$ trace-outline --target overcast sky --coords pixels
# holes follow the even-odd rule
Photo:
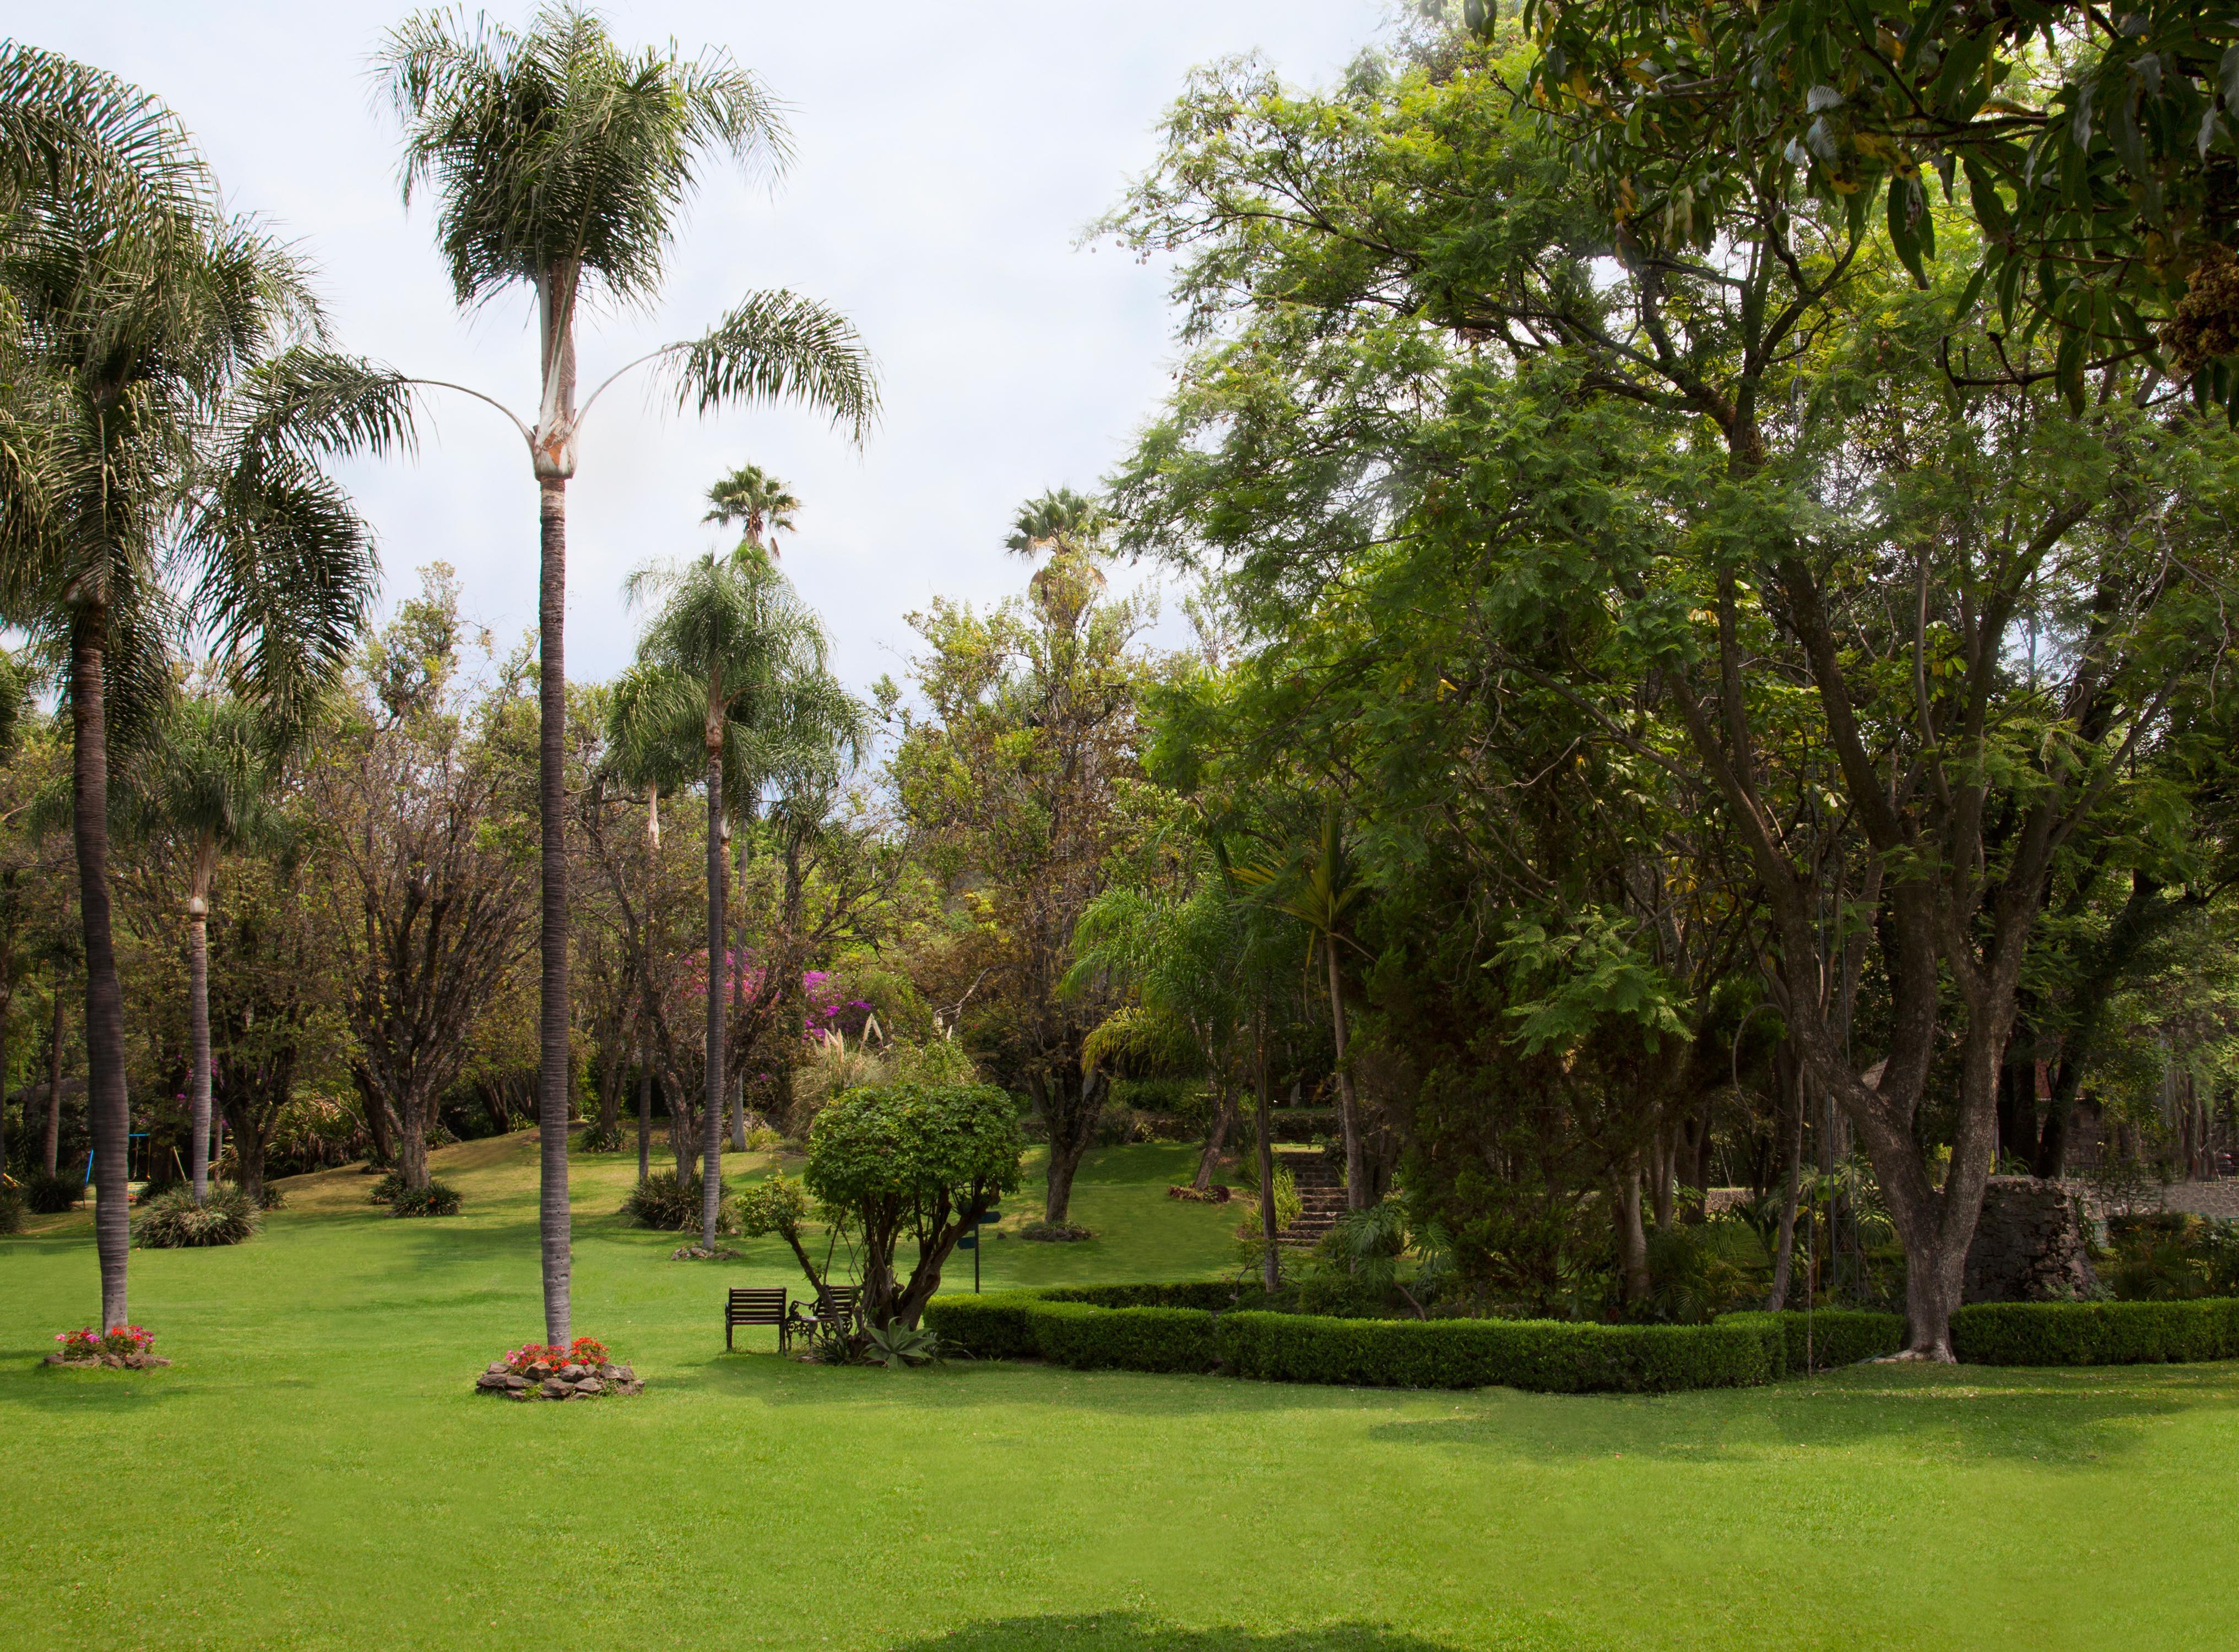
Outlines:
[[[627,660],[634,629],[618,590],[631,567],[714,544],[699,521],[708,483],[742,460],[774,470],[806,502],[782,564],[828,621],[840,673],[858,689],[900,666],[914,640],[903,617],[937,592],[983,602],[1017,589],[1026,571],[1000,546],[1019,501],[1051,486],[1094,487],[1165,392],[1174,353],[1166,272],[1077,240],[1156,154],[1155,127],[1193,64],[1258,50],[1292,81],[1325,82],[1381,29],[1383,0],[1179,0],[902,4],[611,4],[605,11],[622,43],[725,47],[789,105],[798,159],[774,193],[718,171],[697,197],[657,313],[590,318],[580,367],[587,385],[653,344],[696,333],[748,289],[785,286],[835,306],[855,322],[881,369],[885,417],[860,452],[804,414],[782,408],[682,418],[617,391],[587,428],[570,498],[569,664],[572,677],[608,676]],[[76,6],[12,7],[23,37],[117,72],[166,98],[203,145],[235,209],[268,216],[312,257],[342,344],[414,374],[471,383],[528,412],[536,371],[525,295],[462,317],[433,248],[430,214],[399,204],[394,123],[370,102],[366,62],[403,7],[83,0]],[[440,559],[459,568],[469,611],[508,641],[534,622],[536,493],[519,439],[495,410],[440,392],[417,458],[351,466],[347,479],[379,534],[389,602],[416,587],[415,568]],[[522,22],[527,4],[499,4],[491,16]]]

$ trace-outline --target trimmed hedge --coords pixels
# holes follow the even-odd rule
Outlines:
[[[2239,1298],[2208,1298],[2188,1301],[2009,1304],[1979,1304],[1956,1310],[1950,1324],[1954,1352],[1962,1362],[1984,1364],[2059,1366],[2195,1362],[2239,1358]]]
[[[1077,1303],[1110,1309],[1154,1307],[1194,1309],[1218,1313],[1245,1306],[1262,1295],[1256,1285],[1241,1287],[1232,1280],[1045,1288],[1030,1293],[1045,1301]]]
[[[1041,1358],[1042,1355],[1032,1315],[1043,1301],[1039,1293],[1026,1290],[982,1294],[936,1296],[927,1304],[922,1323],[938,1333],[944,1343],[952,1343],[977,1359]]]
[[[1799,1310],[1742,1312],[1722,1316],[1719,1324],[1756,1326],[1774,1337],[1773,1356],[1778,1374],[1799,1374],[1857,1363],[1897,1351],[1904,1343],[1904,1320],[1901,1315],[1850,1310],[1821,1310],[1808,1314]]]
[[[1657,1391],[1762,1383],[1774,1376],[1777,1342],[1765,1327],[1717,1323],[1698,1326],[1613,1326],[1571,1323],[1452,1319],[1425,1321],[1339,1319],[1245,1310],[1219,1317],[1220,1356],[1234,1375],[1261,1379],[1368,1386],[1465,1388],[1498,1385],[1543,1392]]]
[[[1036,1305],[1028,1317],[1045,1358],[1079,1369],[1117,1369],[1159,1372],[1208,1373],[1219,1363],[1216,1336],[1217,1317],[1202,1309],[1158,1307],[1102,1308],[1075,1303],[1046,1302]]]

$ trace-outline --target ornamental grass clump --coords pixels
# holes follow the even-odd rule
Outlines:
[[[702,1227],[702,1187],[697,1180],[683,1182],[673,1172],[665,1171],[651,1174],[626,1197],[621,1213],[642,1226],[668,1231],[690,1231]],[[739,1230],[735,1201],[726,1198],[719,1208],[717,1234],[736,1234]]]
[[[213,1186],[204,1203],[197,1205],[188,1185],[176,1184],[141,1206],[133,1223],[132,1244],[148,1249],[196,1248],[237,1244],[255,1236],[262,1225],[262,1211],[238,1186]]]
[[[399,1191],[389,1203],[390,1214],[396,1217],[446,1217],[458,1215],[462,1201],[459,1191],[442,1182],[431,1180],[425,1187]]]
[[[30,1178],[24,1184],[25,1202],[31,1214],[50,1215],[64,1213],[76,1206],[84,1198],[85,1189],[82,1182],[63,1176],[38,1173]]]

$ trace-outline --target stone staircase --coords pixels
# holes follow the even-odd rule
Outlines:
[[[1319,1150],[1291,1150],[1278,1146],[1275,1155],[1277,1165],[1290,1171],[1301,1201],[1300,1214],[1278,1235],[1278,1243],[1284,1247],[1311,1249],[1330,1231],[1346,1208],[1342,1167],[1331,1155]]]

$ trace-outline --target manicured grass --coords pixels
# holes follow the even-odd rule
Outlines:
[[[0,1249],[0,1617],[14,1646],[905,1648],[979,1652],[1082,1647],[1123,1652],[1421,1652],[1427,1648],[2211,1648],[2231,1642],[2223,1585],[2239,1556],[2229,1488],[2239,1475],[2239,1367],[2037,1372],[1870,1368],[1771,1388],[1644,1399],[1374,1392],[967,1363],[907,1374],[818,1368],[721,1349],[717,1295],[725,1283],[791,1282],[766,1243],[737,1265],[669,1264],[674,1237],[628,1231],[609,1217],[633,1170],[628,1159],[590,1160],[578,1172],[577,1329],[608,1337],[653,1383],[640,1400],[530,1408],[474,1397],[467,1384],[487,1357],[538,1330],[531,1143],[521,1137],[445,1151],[438,1171],[468,1195],[465,1217],[398,1222],[361,1203],[366,1179],[347,1172],[298,1181],[264,1237],[235,1251],[134,1253],[135,1313],[178,1363],[156,1374],[38,1370],[53,1331],[86,1322],[96,1293],[87,1217],[50,1218]],[[1234,1214],[1163,1198],[1186,1148],[1100,1154],[1075,1208],[1103,1236],[1090,1247],[988,1244],[990,1284],[1206,1275],[1229,1267]]]

